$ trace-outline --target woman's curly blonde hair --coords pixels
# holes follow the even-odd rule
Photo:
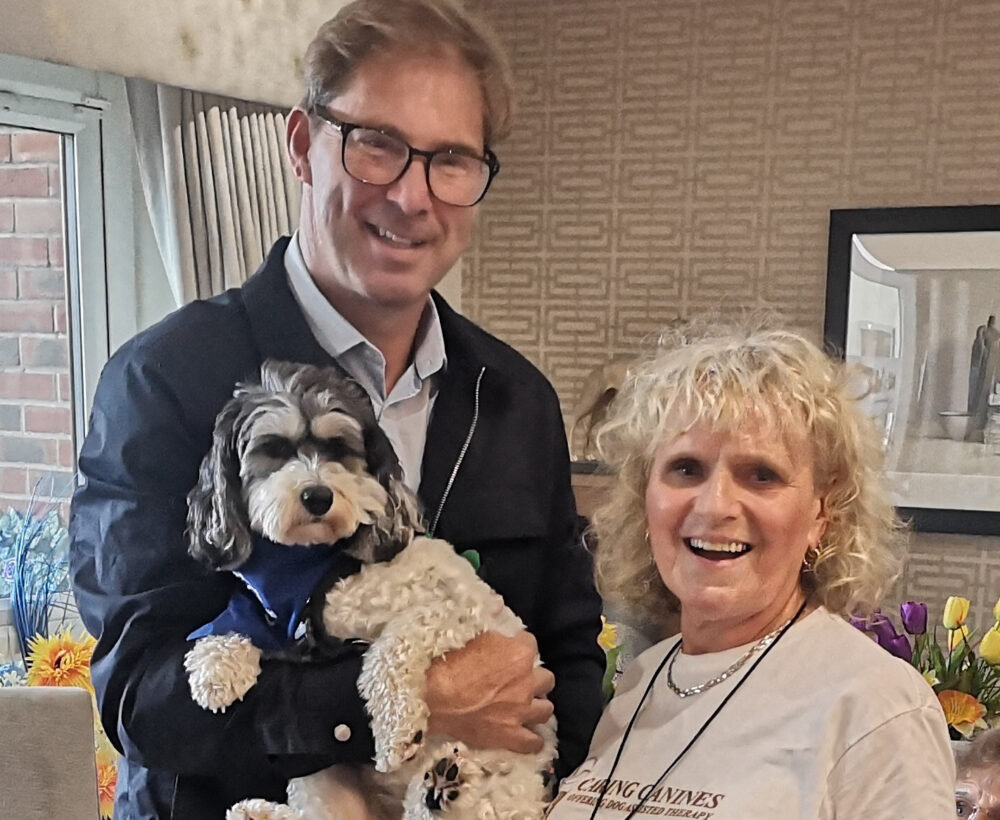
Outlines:
[[[811,444],[814,485],[821,495],[827,524],[822,545],[810,571],[802,574],[803,590],[835,614],[861,614],[875,607],[899,573],[901,528],[881,474],[883,451],[875,428],[860,410],[851,393],[849,370],[797,333],[770,329],[695,331],[689,326],[661,338],[657,350],[633,367],[596,439],[603,462],[615,472],[617,478],[608,502],[595,512],[593,526],[597,539],[595,561],[599,589],[606,599],[662,626],[678,609],[678,602],[661,581],[646,538],[645,491],[655,453],[662,442],[674,438],[697,423],[707,423],[712,429],[735,432],[750,421],[780,435]]]

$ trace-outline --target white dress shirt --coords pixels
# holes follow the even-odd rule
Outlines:
[[[427,429],[437,392],[436,374],[443,372],[447,363],[439,315],[433,301],[429,298],[418,328],[410,364],[387,395],[385,376],[386,363],[382,353],[373,345],[330,304],[318,288],[307,268],[300,249],[296,232],[288,246],[284,259],[290,287],[311,331],[318,342],[344,369],[362,385],[370,397],[378,423],[389,439],[399,459],[407,486],[416,493],[419,486]]]

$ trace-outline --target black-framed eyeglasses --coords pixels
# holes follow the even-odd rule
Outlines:
[[[400,138],[384,131],[340,120],[319,105],[313,105],[310,112],[340,132],[342,165],[349,175],[362,182],[375,185],[389,185],[401,178],[409,168],[415,156],[424,157],[426,182],[432,195],[446,204],[466,207],[474,205],[484,197],[494,177],[500,170],[500,162],[489,148],[482,157],[456,148],[433,151],[418,150]]]

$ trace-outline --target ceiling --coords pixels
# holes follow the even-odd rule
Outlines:
[[[82,2],[77,0],[0,0],[0,52],[122,75],[135,76],[184,87],[287,107],[295,103],[301,94],[299,60],[319,25],[344,5],[344,0],[125,0]]]

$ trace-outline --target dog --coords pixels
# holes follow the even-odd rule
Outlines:
[[[420,535],[419,502],[406,486],[392,446],[377,424],[367,393],[338,369],[269,360],[262,365],[259,384],[240,384],[217,418],[211,448],[201,465],[198,483],[188,496],[188,552],[214,570],[234,572],[248,588],[214,623],[194,632],[185,663],[193,699],[205,709],[220,713],[247,694],[259,675],[262,656],[306,659],[349,641],[365,642],[358,687],[369,714],[376,748],[372,767],[336,766],[289,782],[287,805],[249,798],[230,809],[227,820],[453,819],[539,820],[548,799],[546,777],[555,756],[555,719],[535,728],[545,740],[542,752],[532,755],[469,748],[454,739],[427,734],[428,709],[421,696],[430,662],[490,629],[511,636],[524,629],[522,622],[448,542]],[[273,566],[285,566],[292,559],[301,590],[288,594],[284,583],[270,584]],[[354,562],[351,574],[329,583],[331,563]]]

